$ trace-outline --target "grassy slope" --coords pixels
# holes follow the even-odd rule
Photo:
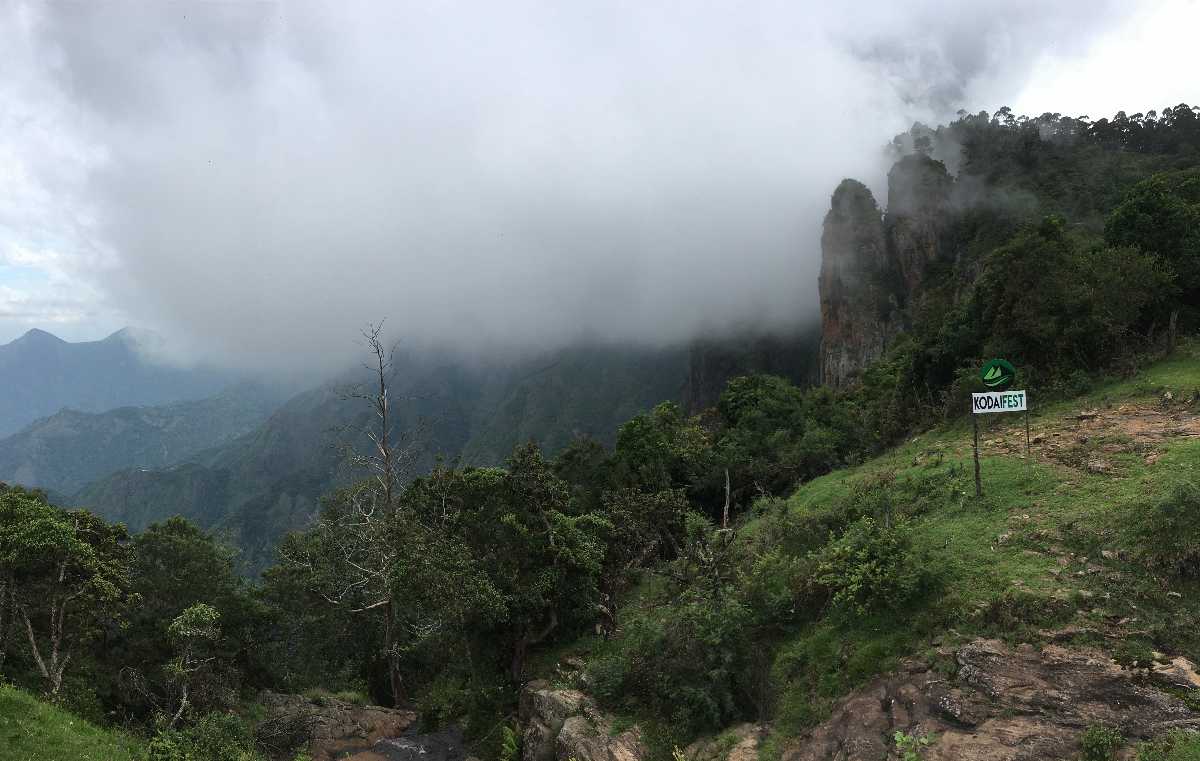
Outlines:
[[[895,478],[901,493],[918,495],[924,509],[912,519],[915,543],[939,574],[941,588],[924,602],[896,614],[855,622],[820,622],[781,641],[772,672],[778,703],[775,730],[786,737],[823,718],[834,701],[859,684],[892,666],[900,656],[932,650],[932,644],[983,634],[1023,640],[1036,639],[1041,626],[1074,626],[1088,631],[1080,638],[1113,650],[1128,642],[1161,647],[1195,658],[1200,655],[1200,587],[1159,579],[1138,562],[1146,541],[1138,535],[1150,501],[1181,480],[1200,480],[1200,438],[1171,437],[1154,444],[1161,456],[1149,465],[1144,450],[1129,442],[1126,452],[1107,452],[1108,473],[1089,472],[1086,462],[1099,444],[1123,442],[1121,436],[1095,437],[1081,444],[1077,416],[1085,408],[1113,415],[1124,405],[1158,406],[1166,390],[1173,393],[1172,409],[1200,413],[1200,402],[1184,405],[1200,387],[1200,347],[1194,344],[1126,381],[1109,384],[1085,397],[1036,409],[1031,415],[1034,435],[1061,445],[1054,457],[1044,444],[1036,446],[1032,464],[1014,452],[1023,449],[1024,432],[1020,415],[990,415],[983,425],[983,498],[974,498],[969,420],[934,430],[860,467],[839,471],[802,486],[786,504],[792,516],[848,499],[857,485],[871,478]],[[757,521],[751,521],[742,531],[754,532]]]
[[[0,757],[6,761],[133,761],[144,758],[144,746],[134,739],[116,731],[99,728],[65,711],[38,700],[29,694],[10,686],[0,685]]]

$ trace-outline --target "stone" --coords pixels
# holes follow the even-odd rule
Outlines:
[[[1156,682],[1170,688],[1186,690],[1200,690],[1200,673],[1197,673],[1195,664],[1183,657],[1177,657],[1165,663],[1155,663],[1151,671],[1151,677]]]
[[[557,738],[567,718],[579,712],[587,699],[583,693],[573,690],[552,689],[548,683],[539,680],[530,683],[520,694],[518,712],[524,727],[522,761],[551,761],[555,758]]]
[[[265,691],[259,694],[259,703],[265,708],[265,718],[255,726],[256,740],[274,754],[290,759],[295,748],[307,745],[314,761],[329,761],[346,753],[366,750],[381,739],[401,736],[416,722],[415,712],[374,706],[360,706],[328,696],[314,698]]]
[[[611,723],[587,696],[576,690],[554,688],[542,681],[535,681],[524,687],[519,699],[519,717],[524,725],[522,761],[639,761],[648,754],[640,730],[636,725],[620,732],[614,732]]]
[[[1093,650],[1072,650],[1053,644],[1038,648],[1027,644],[1013,649],[999,641],[979,639],[960,647],[953,656],[960,667],[956,676],[948,679],[935,672],[901,668],[893,675],[878,679],[845,698],[827,721],[786,744],[781,761],[880,761],[895,757],[893,735],[898,731],[913,735],[935,734],[936,740],[921,752],[923,761],[1066,761],[1077,758],[1079,735],[1090,725],[1103,723],[1115,726],[1131,741],[1161,736],[1171,729],[1200,729],[1200,718],[1183,701],[1154,687],[1113,663],[1107,654]],[[1192,665],[1164,664],[1164,679],[1176,683],[1197,677]]]

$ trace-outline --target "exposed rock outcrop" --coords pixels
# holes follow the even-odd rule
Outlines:
[[[903,288],[897,295],[903,304],[921,289],[928,265],[939,258],[946,247],[943,238],[947,227],[953,181],[943,164],[921,154],[912,154],[898,161],[888,173],[888,202],[884,229],[888,240],[890,262],[899,276],[898,284]]]
[[[1104,724],[1117,728],[1129,740],[1160,736],[1171,729],[1200,729],[1200,717],[1181,700],[1155,687],[1145,675],[1122,669],[1103,653],[1048,645],[1039,649],[1026,644],[1012,649],[997,640],[976,640],[953,653],[958,673],[949,677],[922,661],[909,661],[897,674],[877,680],[844,700],[829,720],[790,744],[783,752],[783,761],[883,761],[896,758],[893,735],[898,730],[915,736],[933,732],[937,739],[921,753],[925,761],[1042,761],[1077,757],[1079,736],[1089,725]],[[1186,679],[1194,670],[1189,663],[1172,663],[1170,680]]]
[[[261,744],[284,757],[291,758],[291,751],[306,745],[314,761],[331,761],[341,753],[368,748],[379,740],[401,736],[417,719],[415,712],[372,706],[361,706],[331,697],[308,698],[298,695],[282,694],[266,691],[260,694],[259,701],[266,710],[266,717],[256,726],[256,737]]]
[[[524,727],[522,761],[640,761],[648,754],[637,726],[616,733],[611,723],[587,696],[575,690],[553,688],[545,681],[535,681],[526,686],[520,697],[519,712]]]
[[[687,761],[758,761],[761,742],[767,738],[768,726],[745,723],[727,730],[712,738],[705,738],[690,745],[683,751]]]
[[[822,266],[819,285],[822,323],[820,362],[822,383],[834,386],[847,386],[868,364],[881,357],[894,338],[907,328],[908,308],[919,297],[930,264],[950,256],[945,234],[951,224],[953,181],[942,163],[920,154],[912,154],[897,162],[888,175],[888,209],[884,216],[869,189],[855,180],[844,180],[833,193],[831,208],[825,219],[822,240]]]
[[[887,344],[900,329],[898,309],[889,281],[889,264],[882,215],[870,190],[855,180],[844,180],[833,193],[831,209],[825,217],[822,238],[822,265],[819,284],[822,325],[820,368],[822,383],[842,387],[867,364],[882,355]]]

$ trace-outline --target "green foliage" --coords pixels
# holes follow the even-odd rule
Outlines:
[[[1200,293],[1200,168],[1185,171],[1158,174],[1135,185],[1108,217],[1105,224],[1105,238],[1113,245],[1137,248],[1158,255],[1171,269],[1182,288],[1180,303],[1194,306]]]
[[[613,459],[615,484],[657,491],[688,487],[699,483],[707,474],[711,467],[711,436],[695,418],[686,418],[678,405],[672,402],[663,402],[650,411],[636,416],[619,428]]]
[[[1080,761],[1112,761],[1116,752],[1124,743],[1124,739],[1119,731],[1111,727],[1100,725],[1094,725],[1087,728],[1082,734],[1079,741],[1080,749]]]
[[[1156,740],[1140,743],[1137,748],[1136,761],[1200,761],[1200,736],[1193,732],[1178,730],[1173,730],[1164,737]]]
[[[11,686],[0,684],[0,754],[9,759],[36,759],[40,761],[144,761],[145,744],[119,730],[102,728],[60,708],[36,699],[33,695]]]
[[[744,500],[752,495],[784,493],[801,481],[843,465],[855,457],[862,447],[862,437],[857,416],[837,393],[823,388],[801,390],[783,378],[766,375],[754,375],[731,379],[716,406],[723,422],[715,447],[720,464],[730,468],[735,489],[734,499]]]
[[[921,761],[921,753],[922,749],[929,746],[934,738],[930,735],[916,736],[898,730],[894,733],[893,740],[897,750],[900,754],[901,761]]]
[[[864,517],[850,525],[843,534],[812,556],[816,564],[814,582],[826,590],[834,608],[859,616],[877,611],[901,607],[913,598],[926,582],[926,576],[917,559],[913,557],[908,527],[902,523],[887,526],[870,517]]]
[[[47,694],[58,697],[66,667],[82,648],[104,635],[107,629],[123,623],[124,606],[130,601],[130,553],[124,526],[108,524],[87,510],[62,511],[36,496],[18,490],[0,489],[0,579],[9,601],[5,614],[20,618],[34,632],[28,647]]]
[[[1152,647],[1146,641],[1138,639],[1124,639],[1114,648],[1113,659],[1124,668],[1139,668],[1143,669],[1150,668],[1154,663]]]
[[[252,731],[247,722],[235,714],[225,713],[212,713],[202,716],[192,725],[184,729],[162,729],[150,740],[147,761],[262,761],[261,757],[255,748]]]
[[[1153,564],[1176,575],[1193,578],[1200,577],[1200,486],[1192,482],[1180,482],[1172,487],[1168,494],[1160,499],[1151,506],[1144,533],[1144,543],[1148,557]]]
[[[684,735],[707,729],[718,729],[736,717],[739,709],[739,686],[748,658],[750,611],[739,600],[728,594],[707,595],[689,588],[678,599],[651,612],[633,617],[624,623],[620,637],[588,667],[596,697],[610,706],[648,711],[669,721]]]
[[[518,761],[521,756],[521,735],[519,726],[506,724],[501,727],[501,741],[500,752],[498,756],[498,761]]]

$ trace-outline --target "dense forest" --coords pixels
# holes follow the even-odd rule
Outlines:
[[[899,271],[879,269],[880,314],[893,313],[902,329],[881,356],[845,385],[802,387],[772,374],[730,379],[713,407],[694,415],[667,401],[621,424],[611,447],[579,437],[550,458],[533,442],[518,445],[500,467],[472,467],[445,460],[417,477],[404,439],[385,335],[372,331],[374,382],[361,401],[373,420],[368,445],[351,459],[359,480],[324,497],[317,522],[283,539],[274,564],[253,580],[239,575],[235,549],[181,517],[153,523],[138,533],[16,486],[0,489],[0,676],[98,724],[121,726],[147,738],[154,761],[244,759],[281,752],[255,734],[254,700],[262,688],[295,694],[316,688],[416,710],[426,728],[460,725],[477,756],[511,761],[517,753],[514,718],[521,685],[551,673],[566,654],[583,653],[580,684],[607,711],[642,726],[654,756],[666,758],[698,736],[746,721],[772,723],[792,735],[827,718],[833,701],[942,630],[969,627],[954,599],[954,581],[920,530],[920,517],[961,493],[962,470],[932,465],[916,477],[877,476],[797,512],[787,500],[798,488],[836,470],[856,466],[936,426],[961,423],[982,361],[1000,355],[1020,367],[1021,381],[1046,400],[1074,398],[1180,350],[1200,328],[1200,109],[1183,106],[1109,119],[973,113],[933,130],[918,124],[889,147],[902,172],[915,166],[939,209],[938,246],[917,290],[903,288]],[[1145,566],[1182,584],[1200,575],[1200,492],[1182,483],[1146,521]],[[1057,615],[1006,591],[978,623],[980,632],[1033,628]],[[1200,655],[1197,620],[1184,610],[1146,636],[1145,647]],[[849,198],[878,219],[870,194]]]

